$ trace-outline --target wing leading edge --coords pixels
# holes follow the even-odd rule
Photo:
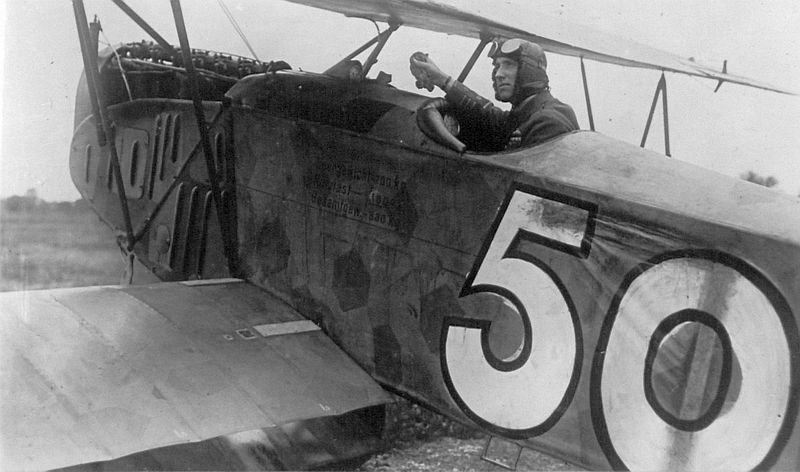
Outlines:
[[[3,470],[46,469],[113,459],[139,451],[190,442],[312,418],[325,417],[391,401],[388,395],[314,324],[262,290],[241,281],[231,280],[165,283],[141,286],[64,289],[0,294],[0,461]]]
[[[286,0],[291,2],[328,10],[349,16],[365,18],[375,21],[392,23],[449,34],[477,38],[485,37],[522,38],[536,42],[549,52],[623,66],[665,71],[743,85],[790,95],[799,95],[796,91],[725,72],[661,50],[620,38],[583,26],[579,26],[540,14],[529,24],[509,24],[438,2],[423,0]]]

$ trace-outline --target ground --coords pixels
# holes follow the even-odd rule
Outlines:
[[[456,472],[501,471],[505,469],[480,459],[486,441],[482,439],[461,439],[449,437],[443,437],[435,440],[401,448],[394,447],[386,453],[377,455],[364,464],[359,470],[368,471],[421,471]],[[576,470],[576,466],[563,461],[532,450],[524,450],[517,467],[517,471],[561,471]]]
[[[475,430],[468,428],[412,403],[402,400],[389,408],[385,434],[389,448],[386,452],[377,454],[360,467],[359,471],[418,471],[457,472],[502,471],[506,469],[481,459],[482,454],[486,447],[489,436]],[[578,470],[576,466],[530,449],[522,449],[517,467],[518,471],[557,471]],[[514,454],[505,457],[513,460]]]

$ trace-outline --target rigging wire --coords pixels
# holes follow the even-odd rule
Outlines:
[[[131,90],[127,78],[126,73],[123,67],[123,62],[118,53],[115,47],[114,48],[101,28],[100,33],[103,37],[106,46],[110,47],[116,57],[120,72],[123,81],[130,101],[133,101]]]
[[[217,0],[221,8],[237,33],[243,41],[250,52],[255,59],[259,62],[261,62],[245,35],[243,31],[240,27],[230,11],[224,2],[224,0]]]

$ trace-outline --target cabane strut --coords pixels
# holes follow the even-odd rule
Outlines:
[[[119,198],[121,210],[124,222],[126,239],[124,250],[129,253],[134,246],[133,230],[117,151],[112,127],[108,117],[108,112],[102,99],[97,62],[97,50],[92,51],[91,46],[97,43],[91,39],[84,6],[83,0],[73,0],[73,6],[83,59],[86,78],[95,118],[99,119],[102,129],[98,128],[98,140],[101,146],[107,144],[109,149],[112,166],[112,171]]]
[[[138,25],[146,32],[166,51],[172,56],[177,56],[177,51],[175,51],[173,47],[142,18],[122,0],[111,0]]]
[[[99,27],[94,27],[91,31],[87,22],[83,0],[73,0],[73,6],[92,108],[97,124],[98,143],[103,147],[108,143],[114,182],[118,190],[119,202],[124,222],[126,239],[123,249],[129,260],[129,271],[132,267],[133,248],[149,225],[149,218],[140,232],[134,235],[118,154],[116,149],[112,125],[109,119],[108,111],[102,100],[103,95],[100,82],[97,61],[97,40],[92,38],[91,34],[99,32]],[[238,266],[231,231],[225,221],[228,213],[222,200],[211,144],[206,123],[195,70],[179,0],[171,0],[174,17],[181,45],[181,53],[195,110],[195,114],[200,133],[212,194],[214,200],[223,241],[224,250],[230,274],[234,276],[238,275]],[[111,0],[141,27],[167,51],[177,55],[177,51],[161,36],[121,0]]]
[[[459,75],[456,81],[463,83],[479,57],[485,48],[485,46],[492,40],[488,37],[482,35],[479,43],[472,55],[467,62]]]
[[[326,75],[335,70],[341,65],[353,59],[366,50],[377,43],[376,47],[372,50],[369,56],[363,66],[361,75],[361,79],[365,79],[370,69],[377,61],[377,57],[393,32],[397,30],[401,25],[397,23],[391,23],[388,29],[384,30],[348,55],[324,72]]]
[[[238,275],[238,266],[230,229],[225,220],[226,211],[224,202],[222,201],[210,138],[204,112],[198,84],[197,73],[192,60],[192,51],[190,47],[181,7],[180,0],[170,0],[180,44],[180,49],[183,59],[183,64],[188,77],[187,81],[194,106],[196,121],[200,132],[203,151],[208,175],[222,237],[224,250],[228,265],[229,273],[234,276]]]

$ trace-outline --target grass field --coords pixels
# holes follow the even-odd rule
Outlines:
[[[91,211],[62,212],[54,210],[35,210],[26,212],[0,211],[0,291],[94,285],[119,284],[125,268],[121,253],[116,244],[113,232]]]

